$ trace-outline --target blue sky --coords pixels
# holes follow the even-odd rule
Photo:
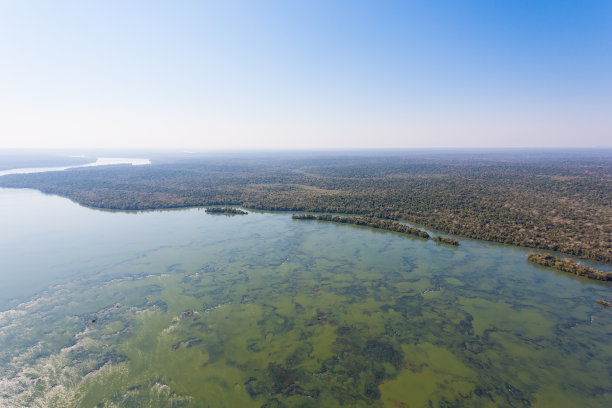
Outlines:
[[[239,149],[445,147],[579,147],[612,146],[612,1],[581,1],[369,1],[35,1],[9,0],[0,1],[0,147]]]

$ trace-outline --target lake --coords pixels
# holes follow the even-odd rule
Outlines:
[[[202,209],[129,213],[91,210],[66,199],[29,190],[0,189],[0,406],[15,407],[420,407],[608,407],[612,398],[612,310],[595,303],[599,299],[612,300],[611,286],[528,264],[525,249],[461,239],[458,248],[378,230],[322,222],[291,220],[291,214],[254,212],[241,216],[210,215]]]

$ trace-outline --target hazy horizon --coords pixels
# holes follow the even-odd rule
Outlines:
[[[256,151],[314,150],[540,148],[612,148],[612,55],[612,4],[603,0],[584,3],[535,2],[347,2],[249,2],[245,1],[160,3],[154,2],[8,2],[0,3],[0,51],[5,58],[0,67],[0,149],[14,149]]]

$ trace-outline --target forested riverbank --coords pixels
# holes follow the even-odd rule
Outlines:
[[[144,167],[120,167],[70,170],[65,172],[7,176],[0,178],[0,186],[34,189],[67,197],[85,206],[119,210],[138,210],[200,206],[240,206],[253,209],[347,214],[390,220],[403,220],[454,235],[527,247],[558,251],[570,255],[612,263],[612,158],[607,151],[563,154],[551,150],[533,153],[457,154],[355,155],[312,155],[259,157],[205,158],[160,162]]]

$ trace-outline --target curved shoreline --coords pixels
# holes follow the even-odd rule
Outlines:
[[[138,208],[125,208],[107,207],[91,205],[80,201],[75,197],[71,197],[54,191],[47,191],[34,187],[0,187],[2,189],[12,189],[16,190],[27,189],[34,190],[46,195],[56,196],[67,199],[78,205],[88,209],[106,212],[131,213],[162,211],[176,211],[194,209],[204,210],[208,207],[216,206],[233,207],[239,207],[247,210],[274,213],[293,213],[297,211],[307,213],[304,211],[280,208],[272,209],[246,205],[239,203],[219,203],[178,205],[158,206],[141,206]],[[501,245],[528,250],[533,249],[546,251],[568,256],[572,256],[579,259],[604,265],[612,265],[612,262],[607,262],[601,259],[584,257],[553,250],[531,246],[527,246],[517,245],[505,242],[496,241],[450,233],[449,236],[470,240],[478,241],[491,244]],[[418,226],[432,230],[438,233],[447,233],[446,231],[425,225],[421,224],[417,224]],[[341,213],[345,216],[365,217],[363,214],[345,213]],[[325,215],[330,213],[322,212],[317,214]],[[406,223],[410,222],[408,219],[401,222]],[[406,225],[396,221],[393,221],[401,225]],[[385,219],[380,219],[386,221]]]

